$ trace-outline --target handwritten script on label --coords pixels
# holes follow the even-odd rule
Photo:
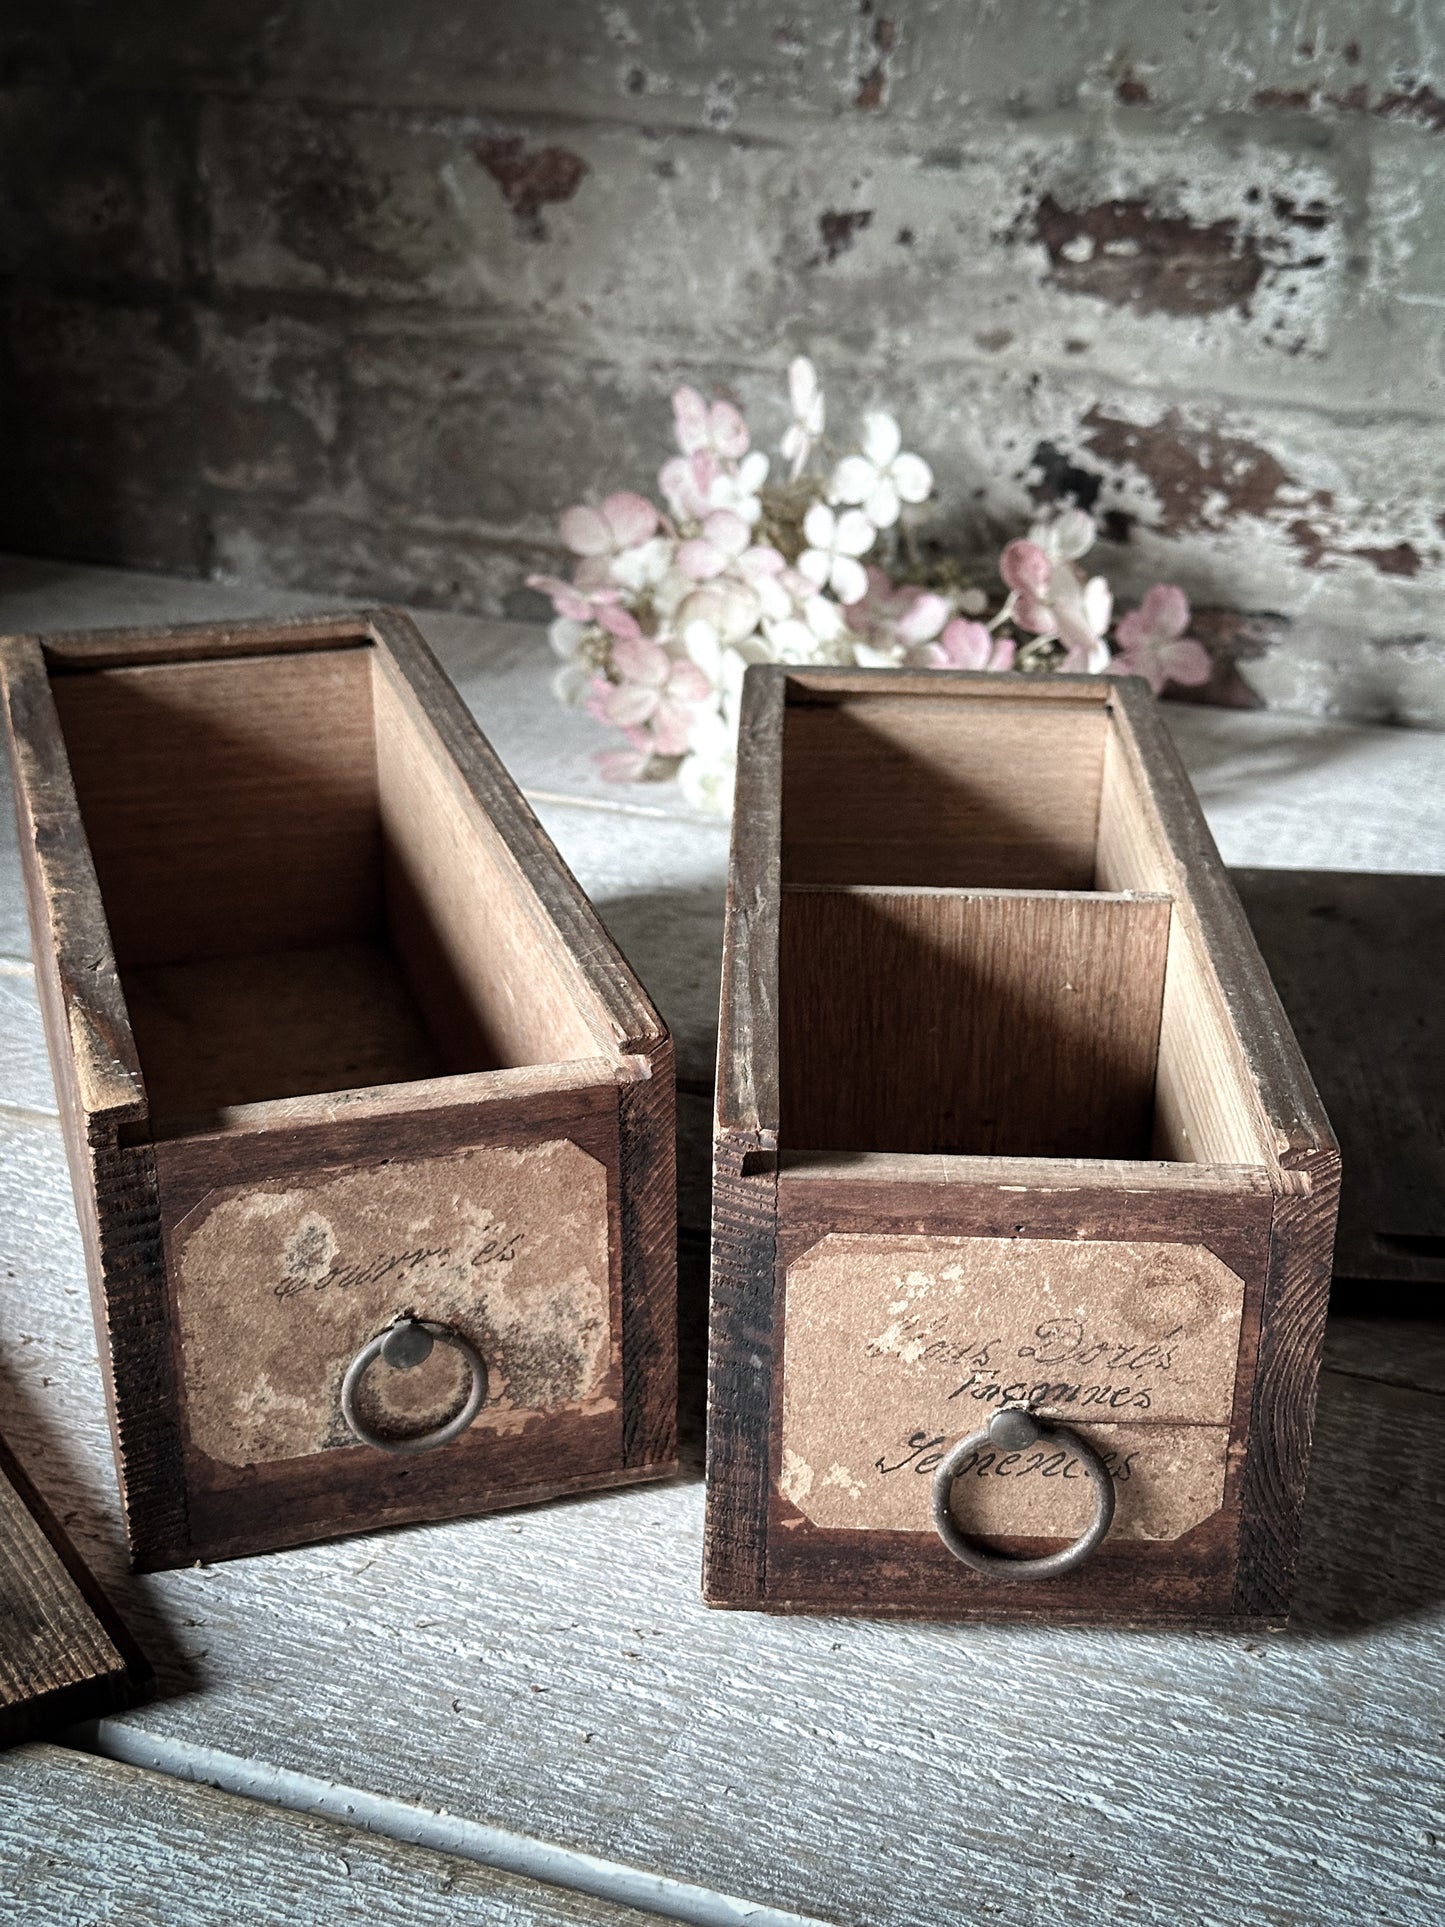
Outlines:
[[[831,1528],[932,1532],[929,1503],[932,1471],[956,1440],[985,1429],[990,1413],[1007,1404],[1029,1403],[1044,1418],[1080,1429],[1104,1458],[1116,1485],[1116,1535],[1174,1539],[1222,1504],[1244,1295],[1243,1280],[1203,1247],[1169,1244],[832,1234],[789,1265],[785,1285],[784,1404],[780,1490],[808,1521]],[[1087,1478],[1074,1455],[1044,1446],[1006,1454],[985,1443],[969,1457],[954,1484],[954,1509],[962,1524],[984,1536],[1073,1537],[1086,1525],[1092,1504]]]
[[[488,1146],[427,1159],[337,1169],[211,1193],[174,1234],[187,1417],[193,1442],[210,1457],[230,1465],[261,1463],[351,1444],[339,1407],[340,1377],[361,1346],[400,1313],[447,1323],[471,1341],[488,1364],[489,1397],[475,1423],[481,1430],[517,1431],[535,1414],[612,1409],[620,1388],[620,1356],[612,1325],[606,1168],[578,1145],[562,1140],[519,1147]],[[364,1380],[368,1422],[403,1432],[426,1429],[450,1416],[465,1394],[465,1374],[451,1348],[438,1347],[426,1363],[404,1373],[376,1367]]]

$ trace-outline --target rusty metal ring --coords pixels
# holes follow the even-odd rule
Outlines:
[[[444,1323],[402,1317],[363,1346],[347,1368],[341,1388],[341,1412],[352,1433],[361,1443],[396,1454],[413,1454],[436,1449],[461,1435],[472,1423],[487,1397],[488,1375],[484,1360],[466,1338]],[[443,1424],[422,1433],[396,1437],[373,1432],[356,1411],[356,1399],[363,1377],[378,1358],[394,1370],[408,1370],[425,1361],[438,1341],[459,1353],[469,1368],[470,1382],[467,1398],[459,1411]]]
[[[1113,1480],[1101,1456],[1085,1438],[1067,1427],[1042,1424],[1031,1410],[1017,1406],[1004,1408],[993,1415],[987,1427],[957,1442],[937,1465],[932,1484],[931,1505],[934,1526],[953,1557],[988,1578],[1014,1582],[1055,1577],[1080,1567],[1100,1545],[1111,1527],[1116,1506]],[[1067,1451],[1082,1464],[1094,1488],[1095,1513],[1084,1534],[1056,1553],[1034,1558],[1019,1558],[987,1553],[960,1530],[950,1509],[954,1482],[971,1454],[989,1445],[1008,1453],[1024,1451],[1037,1442]]]

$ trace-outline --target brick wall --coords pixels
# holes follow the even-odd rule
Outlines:
[[[651,481],[669,435],[667,392],[679,375],[735,395],[770,442],[782,426],[782,370],[800,348],[820,363],[839,417],[886,396],[937,473],[950,531],[971,551],[1018,531],[1034,502],[1069,493],[1106,518],[1105,564],[1125,592],[1163,575],[1183,584],[1256,693],[1281,706],[1445,722],[1445,461],[1445,13],[1404,4],[1252,0],[887,0],[765,6],[713,0],[465,5],[462,0],[284,0],[269,6],[162,0],[138,9],[11,0],[0,53],[5,402],[0,538],[6,546],[482,609],[527,608],[524,574],[554,561],[554,512],[584,492]]]

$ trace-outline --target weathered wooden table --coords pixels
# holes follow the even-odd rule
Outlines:
[[[693,1922],[1074,1923],[1441,1927],[1445,1910],[1445,1327],[1381,1317],[1331,1322],[1296,1613],[1289,1632],[1270,1637],[957,1628],[707,1612],[698,1599],[706,1155],[726,828],[689,813],[670,789],[608,790],[591,770],[594,725],[552,704],[538,630],[424,614],[424,630],[675,1029],[681,1085],[686,1474],[667,1485],[139,1579],[126,1573],[82,1264],[38,1017],[9,823],[0,863],[0,1425],[158,1666],[159,1696],[140,1710],[0,1759],[0,1920],[26,1923],[625,1922],[650,1912]],[[1170,716],[1228,863],[1376,871],[1445,870],[1445,742],[1437,736],[1178,708]],[[267,612],[298,597],[18,561],[0,565],[0,627],[11,630]]]

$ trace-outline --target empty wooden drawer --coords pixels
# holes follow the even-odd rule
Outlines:
[[[1137,680],[767,669],[747,672],[725,947],[715,1151],[710,1473],[705,1592],[713,1603],[782,1609],[1086,1619],[1277,1620],[1287,1607],[1327,1297],[1339,1164],[1329,1127],[1153,700]]]
[[[142,1568],[243,1553],[389,1523],[458,1514],[666,1473],[674,1460],[674,1092],[667,1031],[410,623],[381,612],[313,621],[7,641],[4,668],[36,964],[89,1268],[132,1554]]]

